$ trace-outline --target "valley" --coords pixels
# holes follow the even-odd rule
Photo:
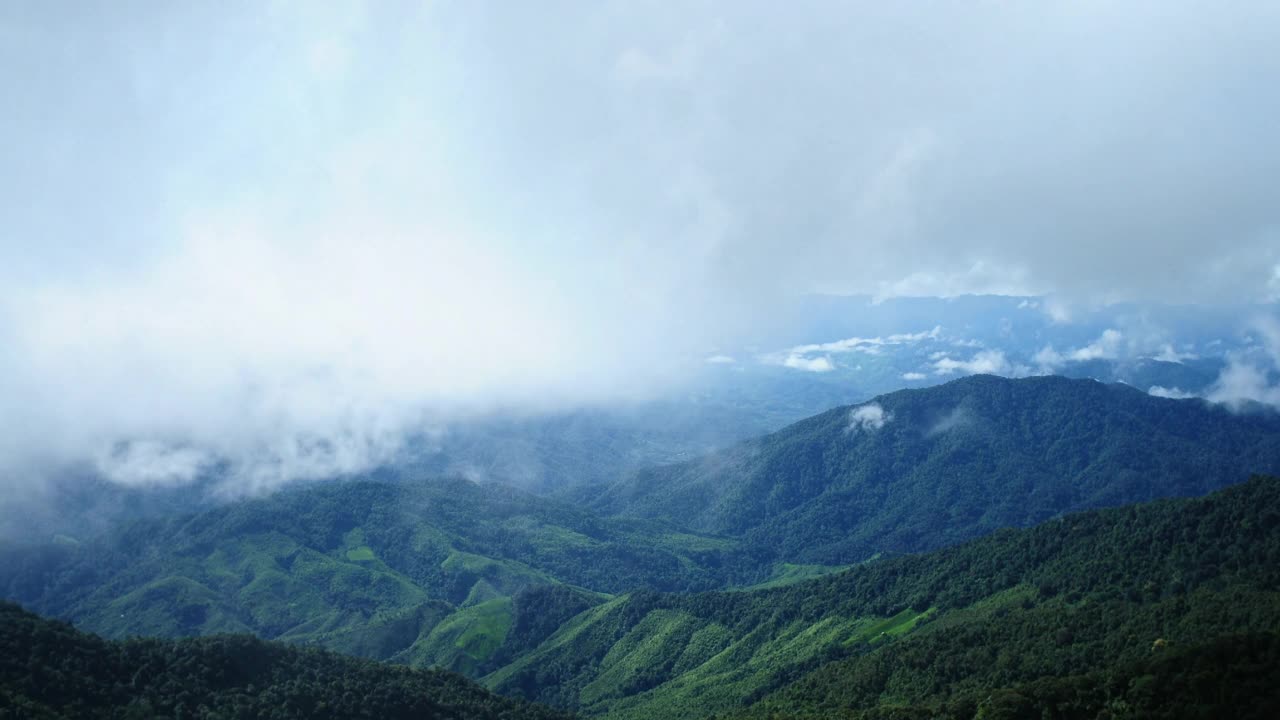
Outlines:
[[[961,716],[988,691],[1072,676],[1086,686],[1149,661],[1150,644],[1160,637],[1193,662],[1198,643],[1266,643],[1280,628],[1280,484],[1249,473],[1280,473],[1280,417],[1266,410],[1236,415],[1198,400],[1172,400],[1090,380],[973,376],[930,388],[900,391],[828,412],[694,461],[638,471],[614,483],[581,488],[556,499],[501,485],[437,477],[338,482],[297,488],[200,512],[137,519],[98,537],[2,547],[0,581],[5,597],[108,638],[218,636],[232,632],[412,667],[456,670],[496,692],[595,718],[700,718],[716,712],[766,716],[841,706],[853,713],[872,712],[886,703]],[[959,671],[956,664],[998,667],[998,672]]]

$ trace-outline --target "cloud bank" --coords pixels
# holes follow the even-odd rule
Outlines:
[[[1259,316],[1252,319],[1252,327],[1257,337],[1256,344],[1250,349],[1229,353],[1227,357],[1228,363],[1208,393],[1208,400],[1239,408],[1255,402],[1280,408],[1280,320],[1272,316]]]
[[[984,292],[1051,293],[1063,298],[1247,302],[1280,298],[1280,217],[1273,191],[1280,172],[1280,57],[1272,48],[1280,7],[1264,4],[1208,9],[1190,4],[772,4],[545,4],[518,6],[377,3],[283,4],[79,6],[24,2],[0,7],[0,89],[9,101],[0,126],[0,482],[17,488],[48,467],[92,467],[125,484],[175,484],[216,465],[250,489],[332,472],[357,472],[400,452],[406,436],[462,414],[623,402],[669,388],[703,357],[773,323],[780,300],[801,291],[862,292],[880,297]],[[933,373],[1010,371],[998,350],[935,360]],[[842,351],[875,352],[874,342],[789,353],[782,364],[822,373]],[[1244,358],[1219,395],[1274,386]]]

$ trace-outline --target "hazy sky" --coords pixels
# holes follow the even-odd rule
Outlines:
[[[1074,301],[1258,302],[1280,299],[1280,52],[1280,4],[1155,2],[769,3],[18,2],[0,4],[0,408],[0,472],[14,476],[65,458],[177,477],[217,455],[238,457],[261,480],[360,465],[428,415],[494,406],[562,406],[642,395],[677,376],[686,358],[724,348],[788,294],[813,291],[930,295],[970,292],[1049,293]]]

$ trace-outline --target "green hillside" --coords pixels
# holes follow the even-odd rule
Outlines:
[[[1239,416],[1196,401],[1171,401],[1087,380],[975,378],[877,399],[878,416],[843,407],[699,462],[656,469],[594,495],[595,507],[457,479],[319,484],[187,515],[134,520],[106,534],[0,547],[0,594],[113,639],[136,635],[177,637],[243,633],[418,667],[438,666],[462,672],[500,692],[585,713],[622,718],[702,717],[711,712],[822,713],[831,708],[874,713],[891,706],[962,716],[993,692],[1058,678],[1089,684],[1146,672],[1156,638],[1179,659],[1167,668],[1197,667],[1196,652],[1220,653],[1228,635],[1265,655],[1277,626],[1280,506],[1274,481],[1256,480],[1209,497],[1071,515],[1065,511],[1211,491],[1279,462],[1280,420],[1272,411]]]
[[[1147,665],[1167,650],[1176,656],[1160,673],[1181,672],[1196,652],[1218,653],[1235,642],[1274,659],[1280,627],[1280,480],[1259,478],[1199,500],[1163,500],[1145,505],[1071,515],[1028,530],[1008,530],[962,545],[930,553],[878,561],[835,575],[770,590],[675,595],[641,592],[624,595],[573,618],[531,653],[483,679],[494,690],[611,718],[692,718],[751,707],[752,716],[771,717],[773,713],[823,716],[910,707],[918,718],[951,706],[957,717],[970,717],[994,690],[1038,683],[1025,697],[1063,692],[1075,681],[1110,701],[1105,680],[1155,673]],[[1262,669],[1234,668],[1229,671],[1277,678],[1280,666],[1259,660]],[[1280,684],[1264,688],[1274,702]]]
[[[2,594],[40,612],[67,618],[108,637],[135,635],[184,636],[246,631],[270,639],[317,643],[351,654],[478,673],[554,629],[546,623],[592,606],[612,593],[642,586],[675,591],[721,587],[727,582],[731,541],[684,532],[647,521],[602,520],[568,506],[502,487],[480,486],[460,479],[394,485],[360,482],[312,487],[231,505],[190,517],[138,521],[93,541],[6,548],[0,561]]]
[[[566,717],[556,711],[495,695],[454,673],[382,665],[318,650],[265,642],[246,636],[225,636],[183,641],[134,640],[111,642],[77,631],[69,625],[37,617],[12,604],[0,603],[0,719],[49,720],[64,718],[248,718],[313,719],[336,718],[474,720],[534,720]]]
[[[764,437],[696,461],[649,470],[599,493],[591,503],[604,514],[665,519],[702,531],[741,537],[755,555],[793,563],[837,565],[860,561],[879,553],[915,552],[946,546],[1004,527],[1028,527],[1067,512],[1139,502],[1170,496],[1196,496],[1241,481],[1254,472],[1280,472],[1280,414],[1270,411],[1238,415],[1200,401],[1156,398],[1127,386],[1048,376],[1016,380],[976,375],[933,388],[897,391],[860,406],[837,408]]]

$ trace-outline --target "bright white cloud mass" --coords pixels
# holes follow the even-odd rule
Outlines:
[[[869,432],[881,429],[894,418],[892,413],[886,411],[876,402],[854,408],[850,411],[847,431],[852,432],[862,431]]]
[[[562,3],[5,3],[0,14],[0,280],[0,473],[12,483],[56,462],[85,463],[127,483],[179,483],[218,457],[253,484],[364,468],[397,450],[407,428],[497,407],[540,408],[624,401],[662,390],[709,354],[774,321],[773,307],[795,293],[820,291],[895,296],[985,292],[1042,294],[1086,302],[1149,300],[1257,302],[1276,299],[1280,265],[1280,125],[1280,55],[1273,50],[1280,5],[1163,3]],[[935,360],[934,373],[1007,371],[999,350]],[[788,354],[782,363],[818,373],[835,368],[831,355],[876,345],[818,347]],[[1219,389],[1224,398],[1268,380],[1244,360]]]

